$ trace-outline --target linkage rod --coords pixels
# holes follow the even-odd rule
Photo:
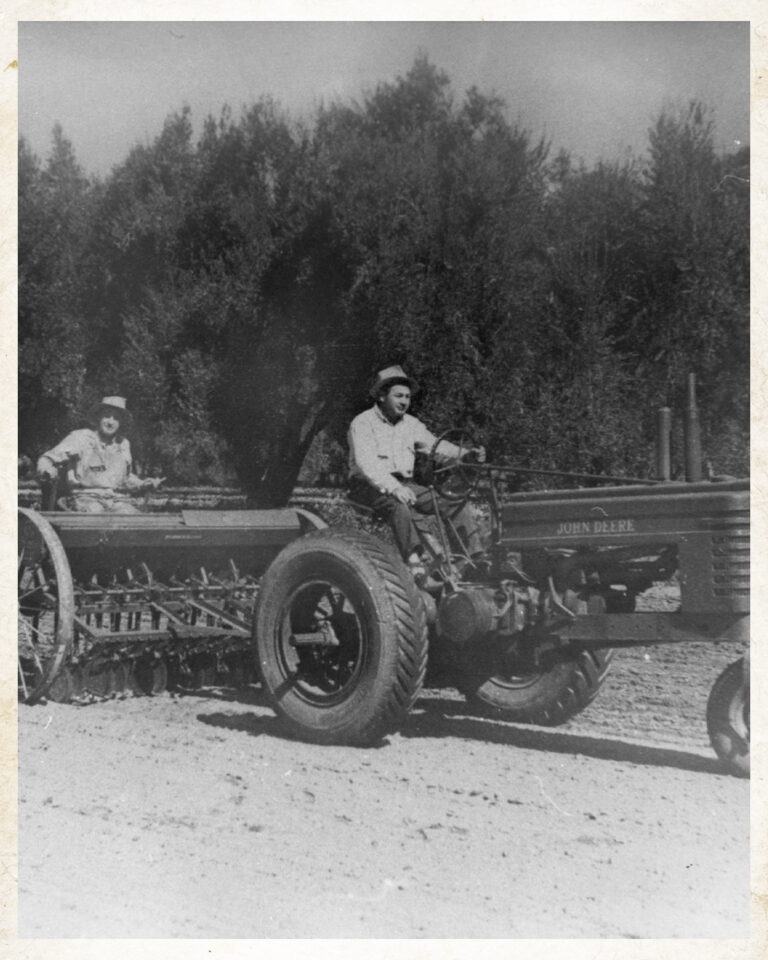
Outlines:
[[[656,485],[664,481],[655,479],[628,477],[622,477],[565,471],[531,468],[525,468],[503,464],[484,464],[464,463],[462,467],[490,472],[495,471],[510,474],[541,475],[566,477],[572,479],[594,480],[605,482],[629,484]]]

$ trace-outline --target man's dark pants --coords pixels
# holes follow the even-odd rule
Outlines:
[[[417,501],[411,506],[402,503],[391,494],[384,493],[360,478],[351,478],[349,496],[352,501],[370,509],[387,521],[392,529],[395,541],[404,559],[409,558],[414,552],[421,553],[422,544],[418,530],[435,534],[431,518],[434,514],[434,500],[432,490],[408,479],[400,479],[400,483],[413,491]],[[459,503],[437,496],[437,506],[441,516],[448,519],[458,532],[470,556],[481,553],[483,548],[479,532],[467,504]],[[461,545],[452,542],[451,546],[455,549]]]

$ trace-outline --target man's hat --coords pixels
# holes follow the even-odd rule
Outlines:
[[[91,412],[91,416],[94,420],[100,418],[102,411],[107,409],[116,414],[122,426],[126,427],[130,424],[132,419],[130,414],[127,409],[127,403],[125,398],[120,396],[104,396],[101,401],[92,408]]]
[[[416,393],[419,388],[418,383],[405,374],[401,366],[397,365],[393,365],[380,370],[376,375],[375,381],[371,387],[369,393],[375,399],[383,389],[396,383],[402,383],[406,385],[411,389],[412,393]]]

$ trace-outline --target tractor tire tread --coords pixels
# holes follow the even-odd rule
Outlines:
[[[610,670],[614,650],[603,649],[598,651],[580,650],[566,662],[570,669],[560,683],[549,682],[549,674],[542,675],[541,689],[528,691],[514,691],[503,701],[505,694],[493,688],[493,676],[487,678],[491,685],[490,691],[484,690],[484,683],[468,690],[463,684],[460,688],[471,703],[483,714],[516,722],[541,726],[557,726],[562,725],[588,707],[598,694]],[[566,665],[561,660],[556,666],[562,668]],[[549,684],[552,688],[548,694],[546,688]]]
[[[423,685],[427,661],[426,618],[415,584],[410,583],[408,570],[394,550],[372,535],[354,528],[336,528],[312,532],[289,545],[275,560],[265,576],[262,586],[262,598],[273,590],[277,581],[290,566],[295,558],[308,551],[316,550],[320,558],[324,552],[370,574],[377,582],[370,587],[377,592],[378,602],[388,608],[392,621],[389,629],[397,639],[397,649],[390,676],[386,678],[387,689],[375,702],[330,730],[323,728],[312,729],[309,721],[301,722],[286,714],[267,687],[267,693],[276,709],[303,738],[320,742],[365,745],[375,741],[397,729],[414,703]],[[265,619],[260,613],[256,615],[257,633],[265,631]]]

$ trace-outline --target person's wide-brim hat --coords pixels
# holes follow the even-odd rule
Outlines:
[[[406,385],[410,388],[412,393],[416,393],[419,389],[418,383],[406,374],[400,365],[393,365],[378,371],[369,392],[371,397],[377,398],[381,390],[396,383],[402,383]]]
[[[125,398],[120,396],[104,396],[101,401],[93,406],[91,410],[91,419],[98,420],[105,410],[117,415],[123,428],[128,427],[132,421],[132,417],[127,408],[127,403]]]

